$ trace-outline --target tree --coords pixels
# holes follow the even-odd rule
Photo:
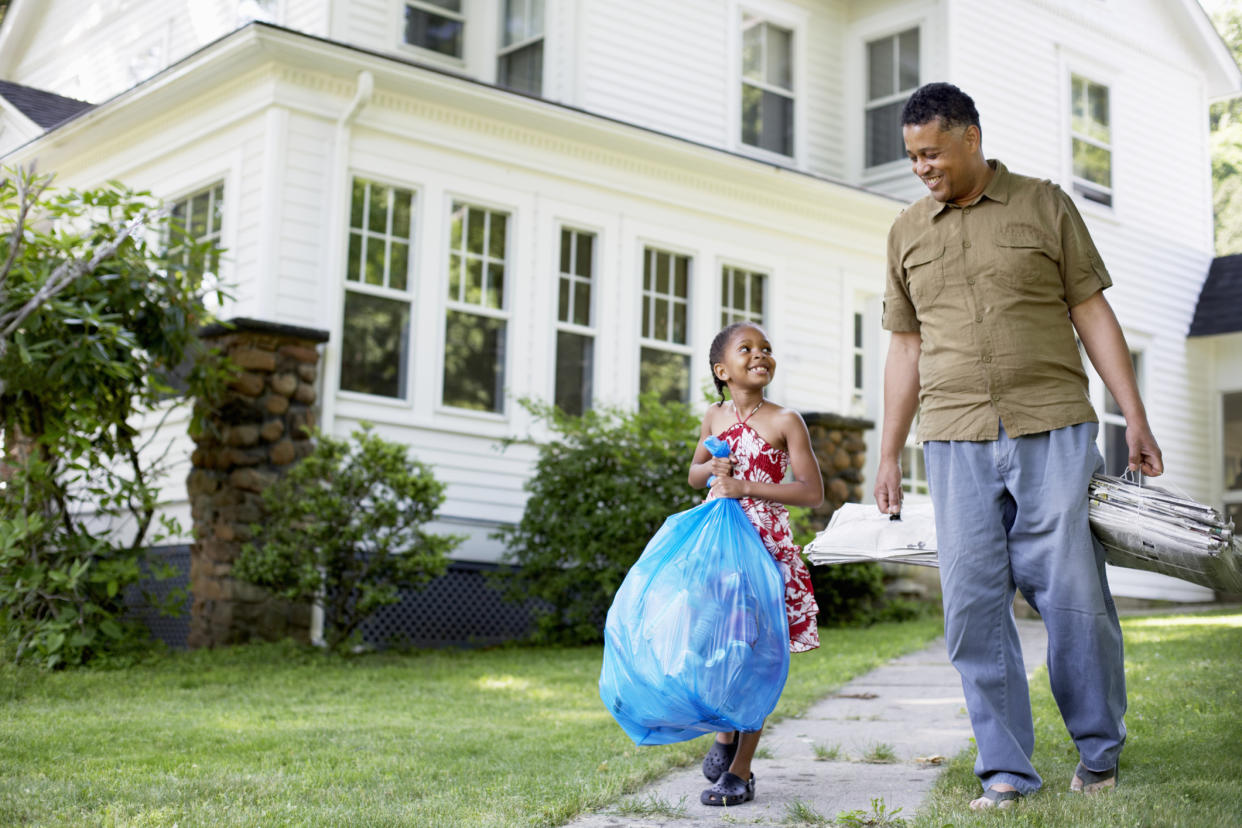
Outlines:
[[[1217,256],[1242,252],[1242,98],[1236,97],[1213,105],[1210,112],[1212,168],[1214,187],[1214,213],[1216,250]],[[1242,58],[1242,8],[1235,2],[1217,4],[1212,16],[1215,26],[1230,50],[1236,62]]]
[[[171,226],[155,199],[113,183],[95,190],[54,192],[51,177],[20,169],[0,175],[0,396],[0,429],[4,437],[4,496],[0,500],[0,623],[15,660],[34,654],[49,667],[81,663],[131,643],[139,632],[124,621],[126,588],[141,580],[148,548],[179,529],[172,520],[156,521],[161,458],[134,424],[140,416],[164,406],[174,391],[167,379],[195,352],[197,328],[208,319],[202,288],[203,274],[168,267],[159,247]],[[204,359],[184,378],[187,389],[200,392],[221,378]]]

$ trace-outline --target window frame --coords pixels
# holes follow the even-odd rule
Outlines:
[[[903,169],[910,163],[904,153],[893,159],[875,164],[869,164],[867,158],[869,147],[868,116],[873,109],[908,100],[927,75],[924,25],[922,20],[918,20],[864,34],[861,38],[861,98],[862,102],[860,130],[861,144],[860,165],[864,175],[887,172],[898,168]],[[900,36],[911,31],[915,32],[918,44],[917,81],[914,87],[907,90],[899,90],[887,96],[873,100],[870,96],[869,82],[870,76],[870,48],[872,44],[888,39],[899,41]],[[895,50],[897,74],[896,81],[900,83],[900,54]],[[900,113],[897,124],[900,130]]]
[[[752,322],[766,329],[770,317],[771,301],[771,269],[741,263],[727,258],[718,262],[717,273],[718,277],[716,299],[715,303],[721,328],[736,321]],[[747,294],[750,294],[751,279],[756,277],[760,280],[761,302],[761,309],[756,320],[753,311],[743,309],[733,305],[726,305],[725,286],[725,271],[736,271],[747,275]],[[737,317],[739,311],[743,314]]]
[[[170,221],[177,205],[185,203],[189,208],[198,196],[207,193],[209,201],[208,214],[209,220],[215,215],[216,191],[220,191],[219,225],[211,229],[202,236],[193,238],[191,243],[195,244],[210,240],[214,240],[219,248],[224,248],[224,229],[227,225],[228,185],[227,176],[221,175],[212,178],[205,183],[183,190],[180,195],[165,199],[165,203],[168,207]],[[164,235],[160,240],[160,250],[171,260],[175,249],[172,243],[171,226],[165,225]],[[223,256],[216,255],[214,263],[214,270],[205,268],[198,276],[206,280],[209,275],[219,282]],[[182,225],[189,237],[189,220]],[[186,262],[181,265],[188,271],[190,263]]]
[[[518,208],[464,193],[445,191],[443,202],[444,211],[442,233],[443,247],[437,250],[440,260],[437,266],[440,273],[436,303],[438,330],[437,390],[435,396],[435,413],[456,417],[465,416],[500,422],[508,420],[511,408],[507,401],[507,389],[512,372],[513,300],[513,285],[512,278],[517,257],[516,251]],[[504,346],[499,368],[502,376],[497,392],[498,410],[473,409],[454,405],[445,401],[445,381],[447,366],[448,315],[450,311],[469,313],[504,322]],[[482,305],[449,299],[451,281],[450,264],[455,249],[451,245],[454,204],[506,215],[504,275],[500,310]]]
[[[542,4],[542,29],[538,35],[531,36],[507,45],[504,41],[508,34],[507,27],[507,5],[515,0],[504,0],[499,11],[499,28],[495,60],[496,74],[495,81],[496,85],[507,90],[539,97],[544,96],[544,77],[546,73],[548,18],[548,4],[543,0],[524,0],[527,4],[538,3]],[[501,66],[506,58],[536,44],[540,46],[541,53],[540,58],[539,88],[535,91],[520,89],[502,82]]]
[[[461,12],[454,12],[439,6],[429,0],[396,0],[393,6],[394,13],[396,41],[398,49],[419,59],[440,62],[448,66],[461,70],[467,65],[472,50],[470,41],[472,28],[471,24],[475,15],[474,0],[461,0],[462,8]],[[461,22],[460,47],[461,54],[451,55],[407,41],[405,36],[406,18],[406,9],[411,6],[430,13]]]
[[[559,221],[554,224],[557,239],[555,268],[557,275],[553,297],[552,386],[551,398],[555,404],[557,397],[557,383],[560,355],[557,340],[562,332],[591,338],[592,344],[592,358],[589,371],[591,383],[590,393],[585,401],[584,411],[593,409],[598,395],[598,380],[599,360],[598,347],[600,328],[597,310],[599,305],[600,283],[600,247],[602,234],[599,229],[564,221]],[[566,275],[570,276],[572,284],[575,279],[582,279],[578,273],[565,274],[560,267],[560,240],[565,231],[576,235],[587,235],[593,238],[591,257],[591,273],[588,281],[590,292],[588,315],[589,324],[585,325],[560,319],[560,286]],[[573,300],[571,290],[571,305]]]
[[[1068,108],[1065,113],[1067,121],[1069,175],[1066,180],[1070,182],[1070,188],[1077,201],[1094,204],[1096,209],[1112,210],[1115,206],[1115,193],[1116,171],[1114,100],[1113,85],[1096,79],[1088,73],[1071,68],[1069,72]],[[1078,81],[1085,83],[1088,94],[1092,85],[1104,89],[1107,95],[1108,111],[1108,141],[1104,142],[1075,130],[1073,112],[1076,95],[1075,87]],[[1077,175],[1074,169],[1074,142],[1084,142],[1107,152],[1109,184],[1104,186]],[[1088,194],[1093,193],[1107,197],[1107,203]]]
[[[733,151],[782,166],[803,167],[806,163],[808,138],[806,123],[805,83],[806,69],[805,45],[809,14],[806,9],[780,0],[731,0],[729,7],[730,71],[726,73],[726,99],[729,103],[729,114],[726,126],[726,146]],[[792,152],[788,155],[745,143],[742,139],[742,86],[745,81],[743,71],[743,20],[747,14],[759,17],[764,22],[789,30],[791,55],[790,62],[791,88],[788,93],[792,100]]]
[[[652,239],[640,239],[636,240],[638,245],[637,270],[637,299],[636,384],[635,399],[644,392],[642,385],[643,349],[652,349],[685,357],[688,361],[687,384],[684,401],[692,403],[694,390],[693,368],[694,344],[697,330],[694,313],[697,261],[698,257],[694,251],[675,245]],[[643,334],[645,321],[643,313],[644,298],[647,294],[645,271],[648,254],[652,252],[668,254],[675,257],[669,273],[675,273],[675,258],[680,257],[687,259],[687,280],[685,300],[686,312],[686,341],[681,343],[649,337]]]
[[[1102,379],[1091,362],[1082,341],[1078,339],[1078,346],[1084,369],[1088,377],[1088,391],[1089,399],[1098,419],[1097,447],[1105,463],[1104,474],[1119,476],[1126,468],[1114,469],[1108,467],[1108,426],[1120,427],[1124,438],[1125,418],[1120,414],[1112,414],[1107,411],[1107,401],[1110,395]],[[1150,368],[1151,337],[1146,334],[1123,330],[1130,354],[1139,393],[1142,397],[1148,385],[1147,379]]]
[[[1221,465],[1218,470],[1221,482],[1220,495],[1221,512],[1226,515],[1231,509],[1239,509],[1239,516],[1242,517],[1242,488],[1233,488],[1224,468],[1226,440],[1226,421],[1225,397],[1235,395],[1242,397],[1242,386],[1232,389],[1220,389],[1219,394],[1219,430],[1221,441],[1220,447]],[[1234,520],[1238,530],[1242,532],[1242,520]],[[1238,472],[1242,476],[1242,469]]]
[[[365,401],[369,404],[380,404],[407,408],[413,404],[418,376],[415,366],[414,353],[418,310],[419,261],[423,218],[422,213],[423,189],[415,185],[351,169],[347,176],[347,203],[344,214],[346,221],[344,231],[343,258],[339,275],[340,307],[340,344],[337,358],[339,363],[335,378],[335,388],[331,391],[343,399]],[[345,364],[344,347],[345,330],[348,324],[346,313],[346,300],[348,291],[384,299],[407,302],[409,309],[407,337],[405,345],[405,395],[390,396],[342,388]],[[411,193],[409,249],[407,255],[406,288],[402,290],[384,285],[368,284],[363,277],[357,283],[349,280],[351,238],[354,232],[351,213],[353,185],[359,179],[395,190],[405,190]],[[373,234],[369,227],[359,228],[366,234]],[[387,223],[391,229],[391,213]]]
[[[1119,220],[1124,196],[1117,188],[1125,161],[1123,148],[1119,143],[1124,133],[1121,117],[1123,113],[1116,103],[1124,74],[1116,67],[1093,56],[1063,47],[1060,51],[1058,69],[1058,87],[1060,130],[1057,154],[1060,160],[1063,188],[1082,214],[1115,224]],[[1072,97],[1072,78],[1076,75],[1107,88],[1109,92],[1111,205],[1106,205],[1085,197],[1074,186],[1073,164]]]

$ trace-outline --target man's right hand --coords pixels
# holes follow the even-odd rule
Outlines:
[[[886,514],[899,514],[901,510],[902,496],[901,470],[898,462],[893,460],[882,460],[877,470],[876,483],[874,494],[879,512]]]

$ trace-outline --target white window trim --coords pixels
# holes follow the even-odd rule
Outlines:
[[[417,323],[419,270],[418,251],[422,240],[423,190],[418,186],[380,175],[376,175],[351,167],[346,176],[346,203],[343,213],[345,220],[343,230],[343,254],[336,277],[336,289],[338,297],[338,345],[332,352],[337,362],[334,378],[335,389],[324,389],[324,393],[334,393],[340,400],[351,400],[403,409],[412,409],[417,392],[416,383],[418,377],[416,367],[415,328]],[[345,293],[351,291],[401,301],[408,301],[410,308],[408,350],[409,354],[406,381],[407,397],[392,397],[348,390],[341,388],[341,366],[345,326]],[[413,205],[410,217],[412,227],[407,262],[407,278],[405,291],[380,285],[371,285],[364,281],[352,282],[347,279],[349,264],[349,243],[353,228],[351,223],[350,206],[354,182],[357,178],[394,189],[405,189],[413,194]]]
[[[729,0],[728,47],[729,71],[725,73],[727,80],[728,117],[726,127],[725,145],[737,153],[782,166],[806,167],[808,144],[806,88],[807,66],[806,50],[809,15],[806,9],[781,0]],[[788,156],[744,143],[741,137],[742,38],[741,31],[743,13],[754,14],[773,24],[790,30],[793,59],[791,63],[791,81],[793,101],[793,154]]]
[[[491,63],[494,74],[491,82],[499,83],[499,64],[503,57],[541,41],[543,50],[539,97],[544,98],[548,97],[547,82],[549,31],[552,22],[550,16],[557,5],[555,0],[544,0],[543,9],[543,30],[540,34],[506,46],[503,42],[505,33],[504,2],[496,2],[495,35],[495,55]]]
[[[434,63],[459,71],[466,68],[474,55],[472,35],[479,28],[472,14],[476,4],[475,0],[462,0],[462,10],[459,16],[463,24],[462,35],[462,54],[458,56],[448,55],[407,42],[405,38],[405,17],[407,5],[412,5],[421,9],[449,18],[456,19],[458,14],[421,0],[392,0],[391,12],[393,23],[393,32],[397,50],[420,61]]]
[[[166,186],[166,195],[161,196],[164,203],[169,205],[220,182],[224,183],[224,209],[221,217],[220,244],[223,249],[219,257],[217,278],[219,283],[224,285],[236,283],[236,262],[233,253],[238,250],[238,224],[236,217],[241,201],[241,169],[243,162],[243,152],[233,151],[209,164],[194,167],[192,172],[181,171],[160,179],[160,187],[148,185],[152,191],[157,193]],[[215,294],[210,292],[206,298],[213,311],[222,318],[244,312],[244,308],[260,308],[263,296],[257,291],[245,298],[227,297],[217,305]],[[256,310],[252,315],[258,315],[262,312]]]
[[[852,29],[848,35],[844,58],[846,67],[851,67],[855,70],[846,74],[854,79],[846,84],[844,126],[848,137],[846,141],[847,169],[857,171],[858,179],[866,186],[877,186],[912,178],[908,159],[899,159],[869,168],[866,164],[866,108],[868,103],[867,84],[867,43],[913,29],[919,30],[919,78],[921,84],[940,74],[934,62],[935,56],[929,45],[939,36],[941,28],[933,18],[926,14],[909,14],[907,10],[877,15]]]
[[[895,93],[877,100],[883,102],[874,104],[877,107],[909,99],[910,95],[923,83],[926,76],[926,47],[924,29],[921,21],[903,26],[889,27],[866,37],[860,44],[861,98],[860,120],[862,147],[861,157],[864,172],[871,175],[879,175],[896,170],[907,170],[910,162],[904,156],[893,160],[870,166],[866,162],[867,145],[866,124],[867,114],[874,105],[869,98],[868,84],[869,78],[868,47],[870,43],[896,37],[911,30],[917,31],[919,46],[919,83],[907,93]]]
[[[745,271],[749,275],[758,275],[762,277],[763,292],[762,303],[764,309],[760,320],[754,323],[766,328],[769,326],[771,315],[772,269],[768,267],[744,263],[728,258],[718,258],[715,271],[714,296],[714,318],[717,323],[725,308],[721,282],[724,269],[728,268]]]
[[[1060,126],[1058,137],[1057,156],[1060,160],[1062,188],[1073,200],[1080,213],[1115,223],[1119,222],[1122,205],[1122,195],[1117,184],[1121,177],[1123,158],[1119,147],[1124,131],[1118,117],[1117,94],[1123,73],[1115,67],[1083,54],[1058,46],[1059,61],[1058,78],[1058,93]],[[1074,189],[1072,146],[1072,79],[1075,75],[1108,88],[1109,92],[1111,205],[1106,205],[1086,198]]]
[[[1217,402],[1213,427],[1215,432],[1214,443],[1219,440],[1216,452],[1223,462],[1224,456],[1224,430],[1225,426],[1224,403],[1226,395],[1242,394],[1242,387],[1224,387],[1217,390]],[[1242,504],[1242,488],[1237,489],[1229,487],[1230,481],[1224,477],[1223,463],[1217,466],[1213,476],[1219,481],[1217,489],[1220,493],[1220,502],[1222,506],[1227,505]],[[1242,531],[1242,524],[1236,527],[1238,531]]]
[[[603,233],[602,229],[585,223],[565,220],[558,220],[553,223],[556,241],[554,248],[554,266],[555,280],[550,313],[553,324],[553,334],[550,346],[551,360],[547,395],[547,399],[556,401],[556,370],[559,359],[556,334],[562,331],[592,338],[591,395],[588,408],[595,408],[600,395],[600,363],[599,346],[601,338],[600,301]],[[560,237],[564,231],[594,236],[590,281],[591,293],[589,315],[592,324],[586,326],[571,322],[562,322],[559,317],[559,293],[561,276],[560,263]]]
[[[509,389],[514,361],[512,342],[513,332],[513,281],[519,237],[518,206],[446,190],[442,201],[443,219],[441,229],[441,244],[438,250],[438,290],[436,302],[437,318],[436,382],[434,414],[473,418],[488,422],[508,422],[512,412]],[[501,389],[501,413],[456,407],[444,402],[445,340],[447,333],[447,312],[451,310],[462,311],[505,321],[506,346],[502,368],[504,383]],[[469,206],[507,214],[506,229],[505,287],[500,310],[448,299],[449,277],[448,263],[451,253],[452,215],[454,201]]]
[[[1106,425],[1125,425],[1124,416],[1107,414],[1105,404],[1106,400],[1105,393],[1106,387],[1087,354],[1084,347],[1080,346],[1084,368],[1087,372],[1089,399],[1096,412],[1099,423],[1096,443],[1101,454],[1107,462],[1106,443]],[[1146,398],[1146,392],[1149,387],[1148,378],[1151,372],[1152,342],[1154,337],[1148,334],[1125,329],[1123,333],[1127,344],[1129,353],[1138,357],[1138,369],[1136,373],[1136,380],[1140,395]],[[1105,468],[1105,474],[1119,475],[1125,470]]]
[[[694,363],[694,345],[699,335],[695,317],[695,304],[698,299],[696,295],[700,257],[696,250],[650,238],[638,237],[637,242],[634,277],[637,288],[635,292],[635,327],[634,332],[637,346],[634,350],[634,382],[632,398],[636,401],[642,392],[642,349],[647,347],[690,357],[690,382],[689,393],[691,402],[695,402]],[[687,257],[689,261],[687,292],[687,342],[683,345],[664,340],[652,339],[642,335],[643,326],[642,303],[645,288],[644,273],[648,248],[664,253]]]

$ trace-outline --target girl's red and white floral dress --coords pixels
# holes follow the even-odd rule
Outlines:
[[[791,652],[805,652],[820,646],[817,628],[818,605],[814,597],[809,571],[802,559],[800,547],[793,543],[788,512],[785,505],[764,499],[741,498],[738,502],[758,532],[764,544],[777,564],[785,583],[785,599],[789,627]],[[734,458],[733,477],[755,482],[778,483],[783,482],[790,460],[787,451],[774,448],[752,427],[742,419],[717,436],[729,444]]]

